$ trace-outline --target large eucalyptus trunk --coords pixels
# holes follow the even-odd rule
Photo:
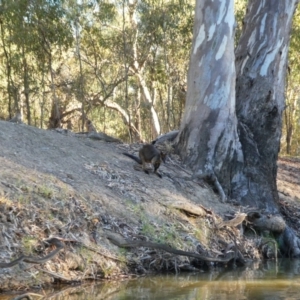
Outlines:
[[[236,50],[236,67],[237,73],[236,90],[238,126],[238,130],[245,160],[243,174],[232,186],[232,196],[242,202],[240,203],[266,207],[270,210],[274,209],[278,198],[276,182],[278,153],[280,149],[280,141],[282,126],[282,117],[285,104],[285,82],[287,66],[287,60],[292,19],[298,0],[287,0],[283,1],[271,0],[266,1],[250,0],[245,18],[243,31]]]
[[[282,113],[284,109],[284,98],[286,67],[292,17],[298,0],[276,1],[249,0],[242,34],[236,52],[236,75],[234,64],[234,52],[233,48],[234,28],[233,0],[197,0],[195,15],[194,36],[188,78],[187,100],[183,119],[177,140],[178,149],[185,163],[193,169],[194,175],[213,180],[221,193],[222,198],[228,197],[242,204],[266,208],[271,212],[278,212],[276,202],[278,198],[276,183],[277,168],[276,163],[278,156],[282,124]]]
[[[188,76],[188,84],[186,106],[177,141],[178,149],[184,162],[192,167],[195,176],[210,179],[220,183],[226,195],[230,194],[232,175],[237,165],[231,165],[232,161],[242,164],[243,158],[237,133],[237,122],[235,110],[235,78],[234,35],[234,19],[233,0],[197,0],[196,7],[193,40]]]

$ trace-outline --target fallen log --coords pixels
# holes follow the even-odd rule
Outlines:
[[[167,252],[172,254],[184,256],[191,257],[204,261],[211,262],[218,262],[227,263],[233,259],[235,258],[234,253],[230,253],[229,257],[224,258],[216,257],[212,257],[201,255],[197,253],[180,250],[171,247],[165,244],[149,242],[147,241],[136,240],[132,240],[126,239],[121,236],[118,234],[110,232],[106,232],[106,236],[108,240],[119,247],[123,248],[146,247],[150,248],[163,250]]]

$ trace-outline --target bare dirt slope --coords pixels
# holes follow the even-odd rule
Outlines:
[[[70,241],[78,241],[85,245],[79,251],[72,242],[60,255],[42,266],[30,267],[15,266],[11,268],[0,269],[0,291],[37,286],[50,282],[58,278],[68,280],[101,276],[107,278],[124,271],[124,267],[115,260],[108,257],[120,255],[120,249],[109,242],[105,237],[105,230],[126,233],[126,230],[167,242],[176,247],[183,249],[187,243],[182,240],[193,239],[195,235],[204,247],[208,241],[207,233],[199,220],[192,219],[173,208],[182,205],[201,205],[222,216],[239,211],[241,208],[221,203],[209,187],[187,180],[189,173],[179,165],[175,155],[170,154],[166,164],[161,166],[159,170],[163,177],[159,178],[153,174],[148,175],[133,169],[135,162],[121,154],[125,151],[132,152],[131,146],[125,144],[107,143],[56,131],[41,130],[27,125],[0,121],[0,262],[8,262],[16,258],[22,253],[44,256],[45,250],[41,245],[41,241],[52,236],[58,236]],[[300,163],[296,161],[282,160],[279,163],[279,186],[285,201],[293,197],[293,207],[298,207],[299,175]],[[96,269],[101,269],[101,274],[95,274]]]
[[[131,150],[129,145],[97,141],[82,137],[76,137],[71,133],[66,135],[56,131],[41,130],[27,125],[0,121],[0,243],[1,247],[0,262],[10,262],[22,253],[44,256],[45,251],[41,246],[41,241],[52,236],[58,236],[68,240],[77,240],[88,246],[98,248],[94,252],[87,248],[86,253],[79,253],[83,259],[70,257],[74,244],[68,245],[68,249],[42,267],[36,266],[33,277],[31,268],[20,271],[18,267],[0,269],[0,291],[42,284],[61,277],[68,280],[82,278],[83,274],[94,274],[96,269],[102,269],[101,276],[107,278],[125,270],[117,262],[95,254],[99,252],[118,255],[120,250],[105,238],[104,229],[116,232],[125,231],[127,227],[133,232],[141,233],[165,242],[169,239],[171,244],[180,248],[184,246],[180,241],[177,226],[177,220],[181,224],[184,234],[195,231],[195,227],[186,216],[171,207],[175,202],[179,205],[194,204],[201,204],[208,208],[213,208],[216,213],[228,212],[228,206],[219,202],[218,198],[209,189],[184,179],[189,174],[177,165],[171,154],[166,165],[161,166],[162,179],[153,174],[148,175],[133,169],[135,162],[120,153]],[[94,265],[87,263],[91,258]]]
[[[277,183],[280,194],[278,195],[284,200],[286,196],[288,199],[286,200],[294,201],[295,203],[300,202],[300,158],[292,157],[281,157],[278,162],[278,166],[279,170],[277,179]]]
[[[281,157],[278,162],[278,169],[277,184],[279,192],[280,202],[280,208],[281,212],[285,218],[286,222],[292,227],[300,234],[300,158],[294,157]]]
[[[129,146],[124,144],[109,143],[63,134],[56,131],[41,130],[30,126],[0,121],[0,149],[2,196],[9,196],[14,191],[4,183],[12,183],[10,177],[16,180],[15,185],[19,188],[21,183],[32,185],[39,184],[41,188],[49,189],[54,196],[58,195],[62,189],[80,193],[85,198],[97,201],[108,209],[112,207],[114,213],[121,215],[124,213],[123,205],[125,200],[136,201],[143,201],[156,200],[165,203],[169,201],[190,199],[195,203],[200,203],[209,208],[214,208],[217,213],[226,210],[226,206],[220,204],[218,198],[208,190],[182,179],[189,174],[175,165],[171,156],[166,165],[162,164],[160,170],[163,180],[153,174],[149,175],[133,170],[134,161],[121,154],[125,151],[131,151]]]

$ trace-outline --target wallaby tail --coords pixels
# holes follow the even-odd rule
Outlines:
[[[142,164],[142,162],[140,158],[134,155],[124,152],[122,154],[132,159],[138,163],[138,164]]]

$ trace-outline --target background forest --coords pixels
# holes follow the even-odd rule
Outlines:
[[[22,120],[27,124],[42,128],[54,128],[61,127],[79,131],[86,131],[86,125],[91,121],[97,130],[120,138],[128,142],[153,140],[158,134],[179,128],[185,104],[186,88],[186,78],[193,32],[194,0],[67,0],[2,0],[0,6],[0,94],[0,118],[9,120],[17,114],[22,114]],[[281,144],[281,154],[300,155],[299,139],[300,131],[299,109],[300,95],[300,61],[299,57],[300,39],[300,14],[298,10],[295,14],[289,56],[289,69],[286,85],[286,105]],[[240,34],[247,0],[235,0],[237,26],[236,37]]]

